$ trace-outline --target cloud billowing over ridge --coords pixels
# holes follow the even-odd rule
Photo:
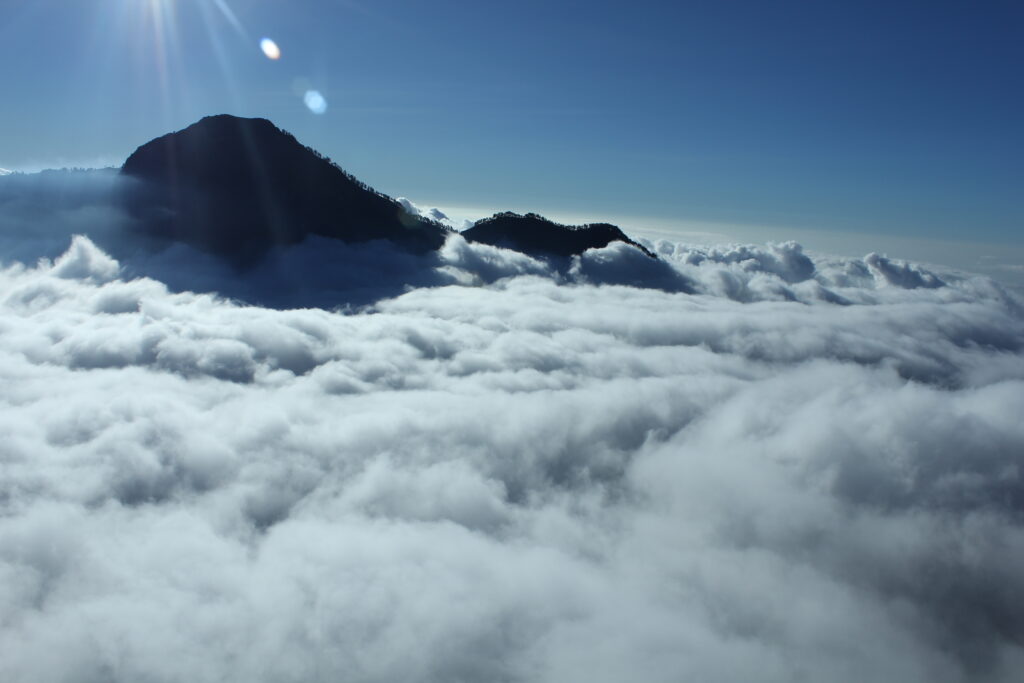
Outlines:
[[[424,286],[353,313],[246,306],[135,275],[193,262],[194,253],[118,262],[84,237],[53,262],[8,265],[0,274],[0,464],[0,677],[4,680],[426,680],[620,681],[625,680],[1013,680],[1021,668],[1024,631],[1024,489],[1021,484],[1024,320],[1018,300],[987,280],[954,278],[883,258],[815,260],[796,245],[704,247],[656,243],[657,262],[620,243],[586,253],[561,272],[545,261],[452,237],[433,261],[399,262],[373,244],[326,253],[320,267],[328,273],[338,257],[424,278]],[[240,287],[273,282],[326,246],[307,243],[282,252]],[[214,263],[190,269],[212,291],[229,281]]]

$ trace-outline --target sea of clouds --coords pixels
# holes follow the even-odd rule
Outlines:
[[[452,237],[436,257],[410,256],[378,244],[344,245],[316,239],[276,252],[253,270],[239,273],[179,245],[112,257],[103,230],[64,240],[55,258],[34,259],[59,241],[57,228],[32,236],[7,230],[0,291],[0,681],[797,681],[1014,681],[1024,666],[1024,309],[1020,300],[989,280],[927,270],[875,254],[860,259],[812,258],[794,243],[708,247],[656,242],[657,261],[621,243],[556,264]]]

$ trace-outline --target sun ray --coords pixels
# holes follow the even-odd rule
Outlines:
[[[156,68],[162,100],[162,108],[166,118],[169,105],[171,100],[170,95],[170,76],[168,68],[168,62],[165,29],[165,23],[164,8],[159,0],[150,0],[146,20],[152,25],[153,56],[156,61]]]
[[[212,0],[214,6],[218,8],[224,17],[236,32],[244,39],[249,40],[250,36],[243,25],[225,0]]]
[[[221,33],[216,29],[214,16],[210,4],[202,1],[199,5],[202,15],[204,27],[212,47],[227,91],[233,105],[236,109],[240,109],[242,105],[242,99]],[[241,24],[237,24],[237,28],[244,34]],[[220,1],[216,6],[223,5]]]

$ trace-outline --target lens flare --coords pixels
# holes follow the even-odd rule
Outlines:
[[[327,100],[318,90],[308,90],[305,94],[303,99],[305,104],[310,111],[317,115],[324,114],[327,109]]]
[[[267,58],[273,60],[278,60],[281,56],[281,51],[278,45],[270,38],[263,38],[260,43],[261,49]]]

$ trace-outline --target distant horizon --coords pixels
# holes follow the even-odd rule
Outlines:
[[[843,226],[827,225],[816,228],[803,224],[787,225],[782,222],[732,220],[694,216],[669,216],[662,214],[634,215],[544,204],[531,205],[514,201],[471,204],[452,199],[411,196],[400,188],[381,188],[370,181],[371,186],[394,198],[405,197],[418,206],[439,209],[451,217],[456,227],[464,221],[474,221],[501,211],[534,212],[563,223],[576,224],[595,222],[610,222],[626,230],[631,235],[653,241],[663,239],[701,244],[750,242],[760,244],[795,241],[820,254],[851,257],[877,252],[896,258],[988,276],[1019,291],[1024,291],[1024,245],[1008,238],[1005,242],[973,239],[968,233],[945,239],[902,235],[869,226]],[[48,170],[80,169],[87,170],[118,169],[124,164],[124,160],[112,157],[88,161],[62,158],[52,165],[39,164],[18,168],[0,167],[0,173],[36,173]],[[364,179],[360,171],[335,158],[337,164],[360,180]],[[296,137],[300,143],[321,152],[316,142]],[[264,118],[279,125],[265,115],[246,118]]]
[[[634,215],[612,210],[608,215],[625,215],[632,219],[663,224],[674,220],[681,225],[695,223],[729,226],[733,228],[760,231],[767,229],[793,230],[803,232],[836,232],[847,235],[873,235],[881,237],[913,237],[866,222],[837,219],[819,221],[820,228],[810,227],[823,217],[804,214],[774,215],[719,207],[715,208],[694,209],[691,213],[683,215],[661,212],[652,212]],[[227,112],[211,112],[178,127],[172,128],[137,143],[125,155],[109,155],[90,158],[77,158],[58,156],[52,160],[36,160],[21,164],[0,164],[0,170],[12,173],[37,173],[42,171],[72,169],[95,170],[120,168],[136,148],[161,135],[185,128],[206,116],[214,116]],[[495,205],[491,213],[504,210],[531,211],[520,198],[510,196],[503,199],[499,190],[494,190],[491,201],[469,201],[453,192],[424,193],[415,203],[436,206],[455,206],[467,208],[475,212]],[[393,197],[411,195],[412,191],[398,187],[389,187],[369,180],[360,171],[313,141],[307,140],[268,116],[253,115],[242,118],[261,118],[271,121],[276,126],[296,136],[299,142],[330,158],[345,170],[375,188]],[[979,241],[965,225],[962,232],[942,238],[921,237],[934,242],[1002,245],[1024,244],[1019,234],[1009,232]],[[580,216],[595,214],[598,210],[588,208],[578,199],[570,206],[553,204],[549,198],[536,203],[551,215]],[[396,160],[396,167],[401,166],[402,160]],[[506,205],[519,208],[499,208]],[[590,221],[609,219],[595,218]]]

